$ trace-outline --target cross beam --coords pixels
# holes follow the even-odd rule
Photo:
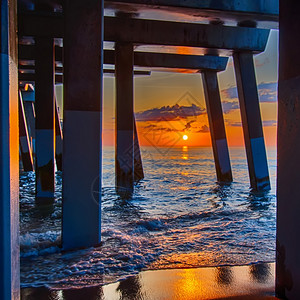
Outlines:
[[[118,10],[119,9],[125,10],[129,12],[143,11],[150,8],[154,8],[165,9],[169,11],[190,14],[194,13],[202,17],[214,17],[217,13],[221,13],[221,19],[243,19],[248,18],[269,21],[269,20],[278,22],[279,6],[278,1],[274,0],[268,1],[254,0],[249,1],[245,0],[240,1],[232,0],[205,1],[189,0],[145,0],[105,0],[105,8],[114,9]]]
[[[223,57],[204,55],[206,56],[194,55],[172,54],[162,53],[140,52],[134,52],[134,62],[135,66],[145,67],[150,68],[176,68],[181,69],[204,70],[210,70],[221,71],[225,70],[227,65],[228,59],[227,57]],[[34,45],[19,45],[19,60],[34,60],[36,54]],[[111,50],[104,50],[104,64],[115,64],[115,51]],[[62,48],[55,46],[55,54],[57,61],[62,61]],[[33,66],[30,68],[34,68]]]
[[[230,54],[234,51],[252,51],[256,53],[263,52],[266,46],[270,30],[245,27],[239,27],[216,25],[159,21],[140,19],[104,17],[104,40],[115,42],[129,42],[137,45],[142,44],[154,45],[177,46],[208,48],[217,50],[226,50],[225,54]],[[56,14],[43,16],[35,14],[21,14],[19,17],[19,32],[20,36],[40,36],[63,37],[63,16]],[[220,54],[225,52],[219,51]]]
[[[35,73],[19,73],[18,77],[19,79],[19,81],[28,82],[35,82],[36,80],[36,78]],[[134,75],[142,75],[146,76],[151,75],[151,73],[150,71],[142,70],[135,70],[134,73]],[[63,74],[55,74],[55,82],[58,83],[63,83]],[[104,69],[103,72],[105,74],[115,74],[115,70],[113,69]]]

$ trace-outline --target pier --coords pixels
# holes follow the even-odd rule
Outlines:
[[[151,76],[152,71],[199,73],[203,85],[215,166],[217,183],[231,183],[234,179],[232,172],[217,73],[227,69],[228,57],[233,58],[249,174],[249,186],[255,193],[264,193],[270,189],[270,182],[253,56],[265,51],[271,29],[280,29],[278,117],[278,156],[276,293],[279,298],[299,299],[300,267],[297,237],[299,233],[298,215],[300,211],[297,188],[300,144],[297,139],[300,130],[299,119],[299,59],[300,43],[293,38],[300,29],[300,21],[297,15],[300,11],[300,4],[292,0],[215,1],[147,0],[49,0],[13,0],[1,2],[1,91],[0,103],[1,111],[0,184],[2,215],[0,219],[0,230],[2,238],[0,245],[0,299],[20,299],[19,278],[19,243],[18,239],[19,197],[19,159],[25,171],[34,171],[36,176],[35,200],[38,206],[45,207],[53,205],[55,189],[55,169],[62,172],[63,189],[62,194],[62,247],[65,251],[96,246],[101,243],[101,206],[103,91],[103,76],[108,73],[115,76],[116,94],[115,143],[115,188],[121,198],[128,199],[134,192],[135,182],[148,177],[143,168],[143,157],[141,152],[134,111],[134,76]],[[55,93],[55,84],[63,84],[63,111],[59,111]],[[156,10],[163,13],[163,20],[157,17]],[[188,49],[194,49],[197,54],[191,54]],[[105,42],[110,42],[113,46],[106,46]]]

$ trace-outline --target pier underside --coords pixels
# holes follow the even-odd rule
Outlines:
[[[148,177],[144,172],[134,111],[134,76],[151,76],[152,71],[188,73],[198,73],[202,76],[213,151],[218,182],[232,183],[232,174],[217,74],[226,69],[229,57],[233,57],[249,173],[249,185],[254,192],[264,193],[270,189],[270,183],[253,56],[265,50],[270,30],[280,28],[279,92],[278,119],[278,179],[276,289],[278,296],[299,299],[300,268],[298,233],[300,208],[297,189],[299,178],[298,148],[299,124],[299,42],[294,40],[300,29],[298,18],[300,7],[297,1],[287,0],[276,1],[248,0],[237,1],[127,0],[65,0],[14,0],[1,2],[1,127],[1,197],[2,217],[0,221],[0,228],[3,241],[0,246],[0,299],[19,299],[18,258],[18,153],[20,149],[24,171],[36,171],[36,205],[53,206],[55,189],[55,163],[63,178],[62,247],[66,250],[95,246],[101,242],[101,206],[103,87],[102,83],[104,74],[114,74],[116,87],[116,190],[120,197],[129,198],[134,191],[135,182]],[[64,84],[63,111],[59,111],[56,101],[55,84]]]

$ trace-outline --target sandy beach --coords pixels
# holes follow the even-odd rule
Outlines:
[[[209,267],[185,269],[178,269],[147,271],[141,272],[137,275],[111,284],[100,286],[86,287],[75,289],[37,288],[30,288],[22,289],[22,295],[21,299],[26,300],[94,300],[113,300],[117,299],[140,300],[166,300],[173,299],[177,300],[216,299],[277,299],[274,295],[274,281],[275,263],[259,263],[245,266],[235,266]]]

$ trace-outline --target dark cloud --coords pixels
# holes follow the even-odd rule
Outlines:
[[[203,114],[207,111],[204,108],[197,106],[193,104],[189,106],[181,106],[177,104],[173,106],[164,106],[159,108],[155,108],[144,111],[139,112],[135,114],[137,122],[138,121],[171,121],[183,119],[190,117],[195,117]]]
[[[185,130],[183,129],[177,129],[171,126],[165,127],[167,126],[159,126],[155,124],[150,124],[142,128],[147,129],[149,130],[147,131],[152,131],[169,132],[182,132]]]
[[[191,124],[196,122],[197,121],[193,120],[188,122],[184,125],[185,124],[182,124],[182,128],[177,128],[173,127],[170,123],[163,123],[149,124],[143,127],[144,129],[148,130],[149,133],[151,131],[156,132],[188,132],[201,133],[205,133],[209,132],[209,127],[206,125],[200,126],[200,127],[196,125],[194,126],[191,125]],[[166,124],[166,126],[162,126],[159,124]]]
[[[199,133],[208,133],[209,131],[209,127],[206,125],[202,125],[204,126],[201,126],[200,130],[196,131]]]
[[[188,124],[186,124],[184,129],[187,130],[191,129],[192,128],[191,124],[195,122],[196,122],[196,120],[192,120],[188,122],[186,123]]]

